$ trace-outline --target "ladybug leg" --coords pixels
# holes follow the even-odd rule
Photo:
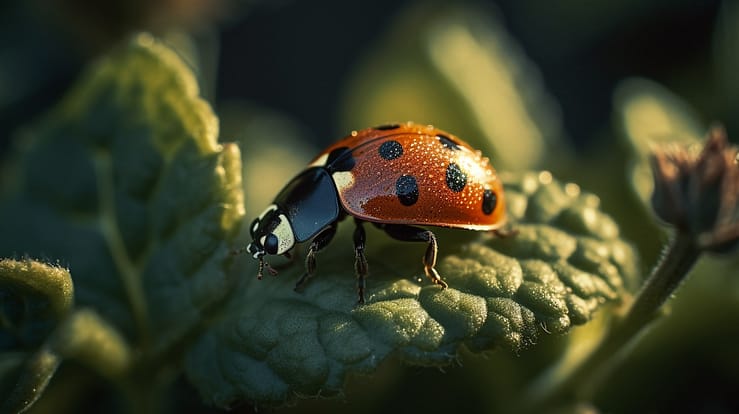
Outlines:
[[[306,281],[315,273],[316,265],[316,261],[315,257],[318,252],[328,245],[335,235],[337,230],[337,223],[332,223],[331,225],[314,237],[309,246],[305,261],[305,272],[297,282],[295,286],[295,290],[299,290]]]
[[[433,232],[422,228],[405,225],[381,225],[380,227],[392,238],[403,241],[421,241],[429,243],[423,258],[424,269],[427,277],[431,279],[434,283],[439,285],[443,288],[448,288],[447,284],[440,276],[435,268],[438,248],[436,238]]]
[[[275,265],[270,265],[271,269],[276,272],[276,271],[285,269],[291,266],[295,261],[297,254],[294,254],[289,251],[284,253],[281,255],[287,259],[287,260],[282,263],[279,263]],[[294,249],[297,249],[298,246],[295,246]]]
[[[365,293],[365,278],[368,272],[368,266],[364,251],[365,249],[366,234],[363,226],[363,222],[359,220],[355,220],[356,225],[353,237],[355,253],[355,271],[357,278],[358,304],[365,304],[364,291]]]
[[[510,227],[506,228],[500,228],[492,230],[493,234],[498,237],[501,238],[506,238],[515,237],[518,233],[518,229]]]

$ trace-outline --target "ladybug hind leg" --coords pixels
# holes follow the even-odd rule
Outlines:
[[[364,304],[365,300],[364,296],[365,290],[365,279],[368,272],[368,266],[364,251],[365,250],[366,234],[363,226],[363,222],[355,219],[355,223],[356,225],[353,237],[355,253],[355,271],[357,279],[358,304]]]
[[[441,277],[435,268],[438,249],[436,237],[433,232],[422,228],[406,225],[398,225],[385,224],[377,226],[382,229],[391,237],[398,240],[411,242],[420,241],[428,243],[426,251],[423,258],[424,270],[427,277],[434,283],[440,285],[443,289],[449,286]]]
[[[511,227],[503,227],[505,228],[500,228],[492,230],[492,232],[496,237],[503,238],[509,238],[514,237],[519,233],[518,229]]]
[[[298,291],[315,272],[316,266],[316,254],[329,244],[335,235],[337,230],[337,223],[333,223],[328,227],[326,228],[313,238],[307,252],[305,262],[305,272],[297,282],[294,289]]]

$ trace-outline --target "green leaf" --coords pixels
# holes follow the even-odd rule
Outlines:
[[[99,374],[108,379],[120,381],[130,368],[131,352],[126,343],[116,330],[90,310],[79,310],[64,318],[45,343],[33,352],[0,352],[0,412],[19,413],[27,409],[40,397],[62,361],[66,359],[73,359],[92,368]]]
[[[574,325],[586,323],[603,304],[620,299],[625,284],[636,278],[636,259],[630,246],[619,238],[617,225],[598,209],[598,197],[582,193],[576,184],[562,185],[545,172],[506,177],[506,197],[518,236],[505,238],[471,232],[478,240],[462,243],[458,249],[444,242],[459,236],[460,232],[449,232],[447,239],[440,237],[442,256],[448,248],[459,252],[442,258],[438,268],[450,287],[446,291],[418,277],[422,274],[420,256],[407,252],[423,246],[390,242],[388,252],[376,247],[383,236],[375,230],[368,235],[370,270],[367,305],[356,307],[351,242],[341,237],[320,256],[318,273],[300,294],[291,289],[303,268],[298,264],[283,271],[278,277],[256,282],[253,262],[243,268],[246,286],[231,301],[226,315],[206,332],[187,355],[186,368],[188,376],[209,403],[225,407],[242,400],[279,404],[297,395],[339,395],[347,372],[371,373],[390,353],[396,353],[405,361],[419,365],[445,365],[454,361],[462,345],[476,352],[500,347],[515,352],[533,344],[542,332],[565,333]]]
[[[99,373],[108,378],[119,378],[129,368],[130,352],[127,345],[117,332],[89,310],[71,312],[73,303],[73,282],[68,270],[28,259],[20,261],[3,258],[0,262],[0,329],[0,412],[23,412],[41,396],[63,359],[73,358],[92,366]]]
[[[67,313],[73,305],[73,284],[68,270],[29,259],[22,260],[0,259],[0,350],[18,348],[29,348],[39,344],[51,330]]]
[[[59,365],[60,358],[45,348],[32,352],[28,351],[39,345],[43,340],[67,314],[73,305],[73,286],[71,277],[68,270],[28,259],[23,260],[1,259],[0,264],[0,402],[0,412],[20,412],[29,406],[40,396]]]
[[[208,104],[199,98],[197,84],[191,72],[174,53],[147,35],[141,35],[94,64],[54,111],[19,137],[19,150],[0,208],[0,255],[26,254],[60,262],[73,269],[76,305],[94,309],[100,324],[120,333],[142,353],[165,352],[199,327],[210,311],[229,295],[231,280],[225,270],[230,261],[229,246],[243,215],[240,154],[236,145],[217,143],[218,121]]]

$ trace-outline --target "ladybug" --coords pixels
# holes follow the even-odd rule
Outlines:
[[[420,226],[444,227],[483,231],[497,231],[505,223],[506,213],[502,183],[486,157],[455,136],[434,127],[409,123],[385,125],[354,132],[326,149],[284,187],[263,213],[250,224],[252,242],[244,249],[259,261],[257,277],[261,279],[265,268],[273,275],[277,273],[264,259],[264,255],[283,255],[289,257],[292,249],[299,243],[310,241],[305,260],[305,272],[296,284],[296,290],[316,271],[316,254],[327,246],[336,233],[338,223],[351,215],[357,225],[353,235],[359,304],[364,303],[365,279],[368,269],[365,253],[365,222],[371,223],[397,240],[428,243],[422,260],[426,276],[443,288],[448,287],[435,268],[438,246],[434,233]]]

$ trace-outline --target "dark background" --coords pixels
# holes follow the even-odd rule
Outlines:
[[[281,112],[306,126],[321,143],[329,142],[345,132],[337,130],[339,97],[349,72],[397,14],[413,1],[340,1],[212,2],[223,6],[214,12],[196,1],[112,2],[101,4],[87,0],[7,2],[0,6],[0,66],[0,110],[0,149],[6,149],[12,132],[48,109],[74,81],[86,63],[137,28],[161,31],[173,26],[187,30],[210,47],[211,71],[204,94],[217,105],[221,100],[246,99]],[[718,0],[696,1],[626,1],[584,8],[576,1],[543,2],[503,0],[475,3],[500,11],[506,28],[541,71],[547,88],[561,105],[565,129],[579,147],[587,146],[611,117],[611,102],[614,85],[625,77],[636,75],[657,80],[694,105],[707,121],[718,120],[728,123],[730,134],[736,121],[723,112],[715,90],[711,43],[720,6]]]
[[[682,96],[701,95],[675,79],[684,71],[696,71],[695,76],[705,76],[706,87],[711,88],[712,74],[699,66],[711,61],[711,39],[719,5],[719,1],[671,1],[627,2],[637,7],[612,18],[594,11],[592,19],[604,20],[601,27],[578,27],[587,25],[588,13],[578,16],[568,16],[543,2],[544,10],[533,13],[519,1],[481,2],[489,7],[498,6],[513,37],[519,41],[528,55],[540,68],[547,86],[562,105],[565,127],[576,142],[582,145],[608,122],[611,112],[611,97],[616,83],[626,77],[637,75],[662,81]],[[217,91],[219,98],[249,98],[286,112],[310,127],[319,136],[329,140],[336,139],[337,105],[342,81],[360,56],[389,22],[389,17],[403,9],[409,1],[346,2],[324,0],[318,8],[314,2],[294,2],[284,7],[257,7],[240,23],[227,26],[222,32],[222,49]],[[706,113],[709,118],[720,114]]]

